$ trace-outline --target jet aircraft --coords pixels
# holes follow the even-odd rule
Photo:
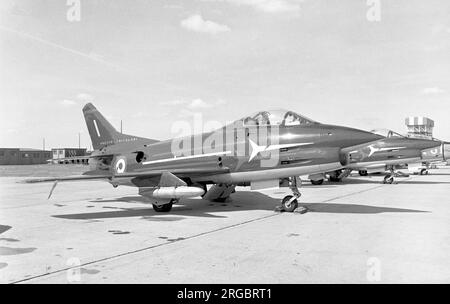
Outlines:
[[[139,194],[152,200],[154,210],[158,212],[169,212],[173,204],[184,198],[200,196],[208,200],[225,200],[234,192],[236,186],[251,186],[252,190],[279,186],[280,179],[289,178],[289,184],[292,194],[284,197],[281,202],[282,208],[290,213],[297,208],[300,195],[296,178],[300,175],[314,174],[339,170],[349,163],[347,159],[343,162],[342,156],[354,150],[355,146],[382,139],[380,135],[357,129],[320,123],[291,111],[284,110],[262,111],[243,118],[214,131],[161,141],[123,134],[117,131],[92,104],[88,103],[83,107],[83,112],[94,150],[90,158],[91,170],[79,176],[32,179],[25,182],[54,182],[49,195],[50,197],[58,182],[82,180],[106,180],[114,186],[125,185],[137,187]]]
[[[413,164],[433,161],[446,160],[445,147],[448,143],[435,139],[427,139],[407,137],[395,132],[391,130],[379,130],[374,133],[387,135],[382,138],[372,142],[365,143],[350,147],[347,147],[341,150],[341,163],[346,166],[344,170],[339,170],[330,173],[330,181],[338,181],[342,178],[349,175],[352,170],[358,170],[361,176],[367,175],[367,172],[389,171],[384,178],[383,183],[393,183],[395,176],[403,175],[395,169],[401,165]]]

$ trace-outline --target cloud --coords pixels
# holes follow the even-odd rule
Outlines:
[[[165,7],[163,8],[168,9],[183,9],[183,5],[181,4],[167,4],[163,6]]]
[[[65,100],[60,101],[60,104],[64,106],[72,106],[77,104],[77,102],[73,100],[67,99],[63,99]]]
[[[184,100],[172,100],[170,101],[162,102],[159,104],[166,106],[172,106],[183,105],[187,104],[188,101]]]
[[[427,95],[431,95],[443,93],[446,92],[442,89],[437,87],[428,87],[430,88],[426,88],[422,90],[422,94]]]
[[[188,104],[188,108],[192,109],[196,109],[209,108],[213,106],[212,104],[209,104],[205,102],[201,99],[194,99]]]
[[[94,98],[92,95],[85,93],[80,93],[73,99],[64,99],[59,102],[62,106],[67,106],[65,107],[77,105],[81,103],[83,103],[92,102]]]
[[[300,4],[304,0],[206,0],[209,1],[214,1],[227,2],[239,6],[248,6],[252,7],[257,10],[268,13],[275,13],[298,12],[300,9]]]
[[[216,23],[208,20],[204,20],[202,16],[198,14],[195,14],[185,19],[180,22],[181,27],[187,30],[196,32],[213,34],[214,35],[219,33],[231,31],[228,26]]]
[[[198,109],[202,109],[211,108],[215,106],[223,105],[227,102],[226,101],[222,99],[220,99],[214,102],[206,102],[200,98],[196,98],[196,99],[189,100],[179,99],[163,102],[160,103],[161,105],[166,106],[172,107],[179,106],[183,106],[186,108],[193,110]]]
[[[433,26],[431,31],[433,35],[448,34],[450,34],[450,27],[443,25],[435,25],[437,26]]]
[[[77,99],[80,101],[85,102],[92,102],[94,98],[92,95],[85,93],[81,93],[77,95]]]

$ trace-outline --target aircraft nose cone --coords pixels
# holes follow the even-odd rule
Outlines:
[[[424,149],[428,149],[432,148],[439,147],[442,145],[442,142],[434,140],[420,140],[417,144],[420,148]]]
[[[371,132],[368,132],[363,130],[341,126],[329,125],[327,128],[327,132],[328,136],[342,147],[342,148],[366,143],[378,140],[384,138],[384,137]]]
[[[346,128],[342,130],[342,135],[347,138],[351,141],[351,145],[356,145],[370,142],[378,140],[383,138],[383,136],[370,132],[368,132],[363,130],[348,128]]]

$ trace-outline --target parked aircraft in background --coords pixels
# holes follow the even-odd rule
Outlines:
[[[354,128],[322,124],[291,111],[282,110],[272,111],[262,111],[239,120],[215,131],[168,140],[160,141],[118,133],[92,104],[88,103],[84,106],[83,111],[93,146],[95,150],[89,158],[94,168],[80,176],[53,178],[33,179],[26,182],[54,182],[49,197],[59,181],[93,180],[106,180],[114,186],[125,185],[138,187],[140,195],[155,200],[152,207],[157,211],[170,211],[173,204],[183,198],[199,196],[209,200],[224,200],[232,193],[237,185],[250,186],[254,189],[278,187],[280,178],[289,178],[292,195],[288,195],[282,199],[282,206],[285,211],[292,211],[297,208],[300,195],[296,178],[300,175],[310,175],[339,170],[350,163],[343,157],[342,148],[351,151],[358,145],[382,139],[382,136]],[[350,153],[353,159],[357,154]],[[208,190],[207,185],[212,185]]]
[[[357,170],[362,177],[369,173],[390,171],[385,175],[383,183],[393,183],[394,177],[403,174],[395,170],[404,165],[416,166],[425,162],[442,161],[446,159],[445,147],[448,143],[435,139],[423,139],[407,137],[390,130],[376,131],[380,136],[384,132],[384,137],[375,141],[344,148],[341,152],[341,163],[345,165],[345,169],[328,173],[331,181],[338,181],[344,177],[348,176],[353,170]]]

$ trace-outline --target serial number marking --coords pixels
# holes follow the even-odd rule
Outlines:
[[[235,289],[229,288],[227,289],[222,289],[222,294],[221,298],[224,299],[270,299],[271,297],[271,289]]]
[[[214,293],[210,290],[189,290],[185,287],[184,290],[179,290],[177,296],[178,299],[191,299],[202,300],[207,303],[211,298],[230,299],[271,299],[271,289],[255,288],[240,288],[236,289],[232,288],[222,288],[220,293]]]

